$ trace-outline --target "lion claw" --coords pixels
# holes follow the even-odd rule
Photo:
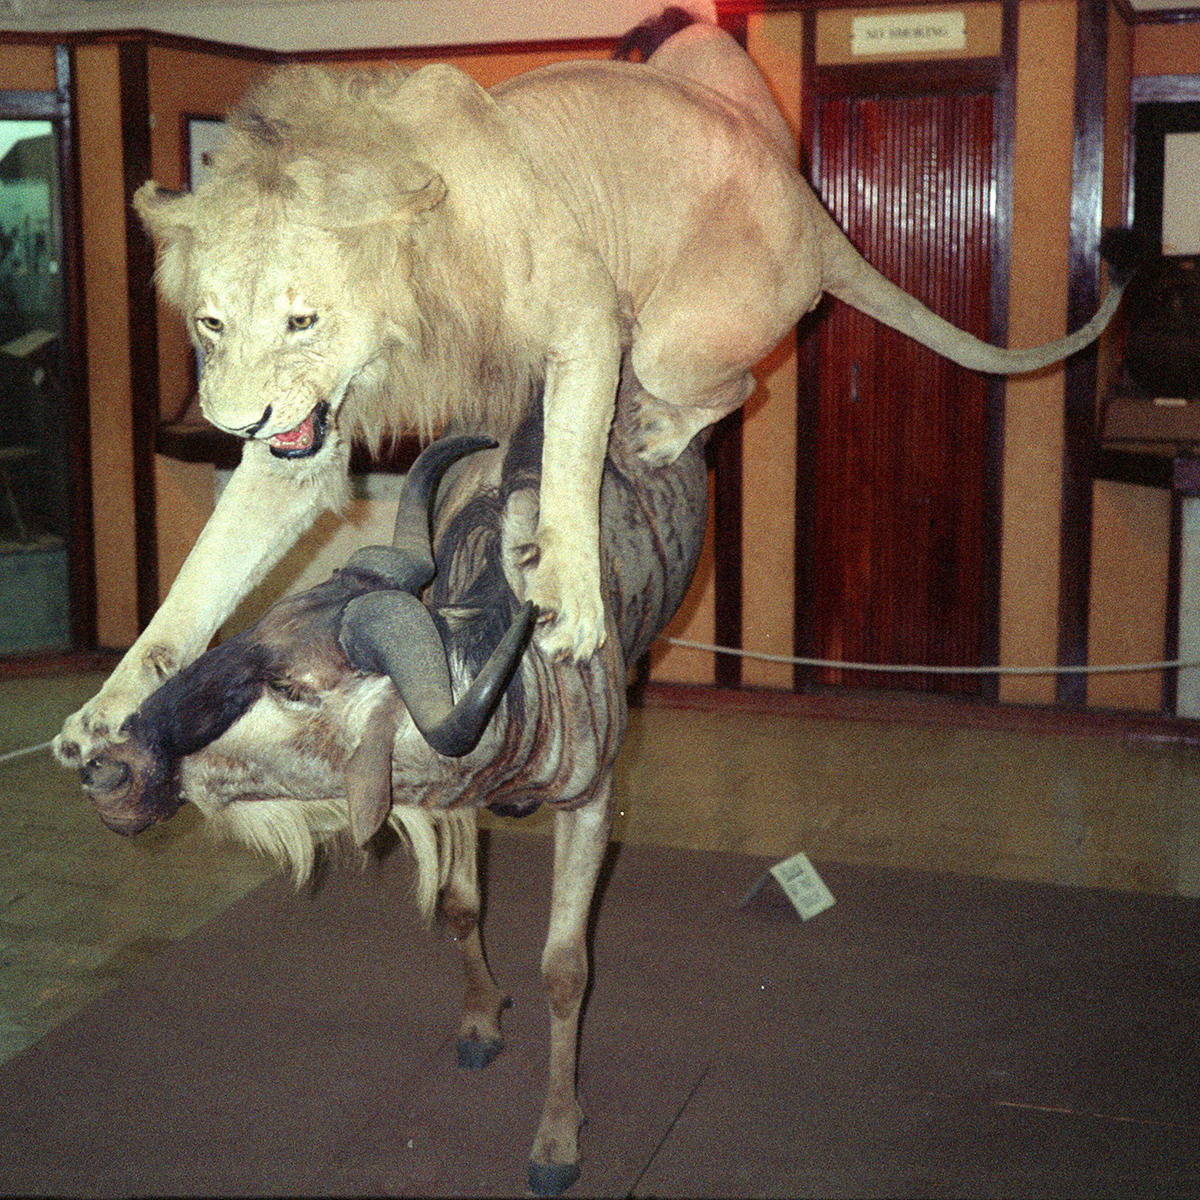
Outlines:
[[[556,663],[577,663],[587,661],[602,647],[606,639],[603,628],[588,627],[582,622],[567,624],[561,615],[551,614],[552,619],[540,624],[535,632],[535,639],[539,647],[546,656]]]

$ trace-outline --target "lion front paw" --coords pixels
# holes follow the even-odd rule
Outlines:
[[[553,551],[554,538],[540,534],[537,546],[529,547],[524,562],[526,578],[526,598],[533,601],[541,614],[535,637],[539,648],[554,660],[586,661],[603,645],[606,637],[604,604],[600,593],[598,568],[589,570],[586,563],[564,561]]]
[[[180,656],[168,646],[156,642],[142,651],[137,645],[122,660],[99,692],[79,710],[66,719],[62,729],[52,742],[53,755],[66,767],[78,769],[101,757],[108,748],[126,740],[125,725],[146,698],[179,669]]]
[[[59,762],[68,768],[79,769],[102,758],[106,750],[125,739],[122,729],[130,715],[136,710],[138,701],[117,695],[106,696],[103,692],[66,719],[61,730],[52,743],[52,751]]]
[[[63,766],[74,769],[80,769],[90,762],[99,759],[107,748],[119,740],[114,731],[119,731],[123,718],[117,722],[107,713],[92,713],[86,706],[66,719],[61,730],[52,742],[52,753]]]

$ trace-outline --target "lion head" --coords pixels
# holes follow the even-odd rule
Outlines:
[[[475,243],[465,255],[442,174],[418,151],[398,100],[410,76],[400,71],[360,75],[300,66],[276,72],[230,115],[230,133],[207,180],[192,193],[170,193],[149,182],[134,195],[135,208],[158,245],[158,291],[183,314],[203,364],[198,398],[205,417],[222,430],[266,442],[277,457],[302,458],[318,455],[334,427],[377,444],[386,433],[414,427],[427,436],[473,407],[461,381],[496,379],[497,371],[483,359],[505,349],[505,338],[486,326],[486,298],[498,290],[487,278],[487,250]]]

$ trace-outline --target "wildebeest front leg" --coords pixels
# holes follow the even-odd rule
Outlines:
[[[577,810],[556,813],[554,873],[549,931],[542,961],[542,971],[550,1012],[550,1049],[547,1094],[540,1123],[533,1145],[529,1170],[529,1185],[537,1195],[557,1195],[579,1178],[578,1130],[584,1118],[576,1097],[576,1073],[580,1008],[588,977],[586,930],[595,884],[611,831],[610,774],[593,800]]]
[[[478,881],[477,834],[475,812],[470,812],[453,829],[454,842],[451,872],[441,894],[442,912],[459,945],[465,977],[464,1013],[457,1046],[457,1060],[460,1067],[478,1069],[486,1067],[502,1051],[503,1043],[499,1020],[501,1011],[512,1001],[497,985],[485,960],[479,927],[480,897]]]

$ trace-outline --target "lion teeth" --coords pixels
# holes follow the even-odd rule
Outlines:
[[[272,436],[269,440],[271,444],[290,448],[307,446],[313,442],[313,423],[310,415],[300,426],[292,430]]]

